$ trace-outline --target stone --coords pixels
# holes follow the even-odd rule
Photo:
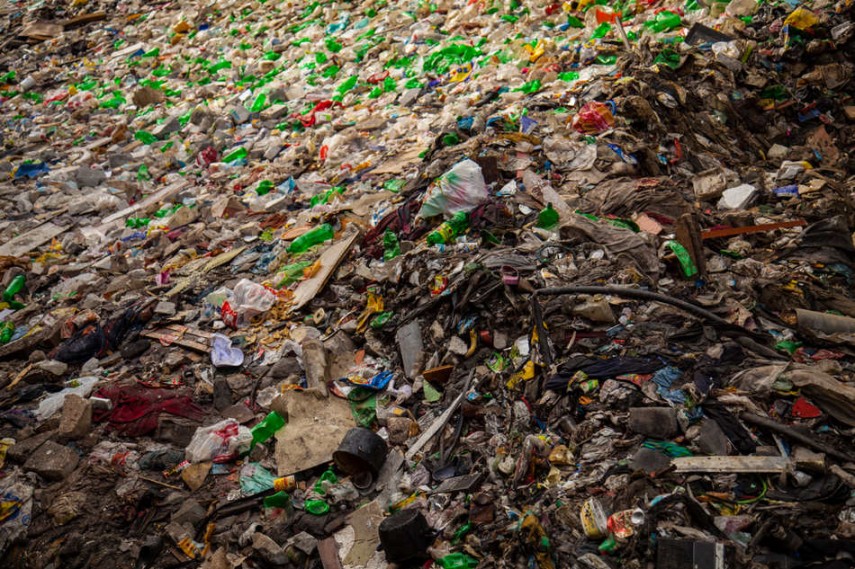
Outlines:
[[[151,346],[151,341],[144,339],[140,339],[133,342],[127,343],[123,345],[120,351],[123,358],[127,360],[133,360],[137,358],[147,351]]]
[[[452,336],[449,341],[448,346],[448,350],[452,353],[458,355],[465,355],[468,351],[468,345],[460,337],[456,336]]]
[[[238,125],[243,124],[249,121],[251,117],[250,111],[241,105],[234,105],[229,109],[228,113],[233,122]]]
[[[393,444],[402,444],[410,438],[410,430],[413,424],[413,421],[407,417],[389,417],[387,420],[387,430],[389,434],[389,442]]]
[[[90,431],[92,423],[92,403],[88,400],[76,394],[67,394],[64,399],[61,418],[58,433],[60,437],[73,440],[83,438]]]
[[[34,364],[34,368],[47,372],[55,376],[63,376],[68,371],[68,364],[55,360],[43,360]]]
[[[136,90],[132,97],[133,104],[141,108],[154,104],[157,104],[165,101],[166,97],[163,91],[146,86]]]
[[[12,462],[21,463],[25,462],[40,446],[55,435],[55,432],[43,432],[23,439],[17,442],[7,450],[7,459]]]
[[[724,190],[717,206],[719,210],[742,210],[749,206],[757,194],[757,189],[753,186],[749,184],[744,184]]]
[[[169,135],[180,130],[181,126],[177,117],[171,117],[163,123],[156,126],[152,129],[152,134],[159,139],[163,139]]]
[[[262,533],[256,531],[252,538],[252,547],[254,552],[264,561],[272,565],[279,566],[287,565],[288,560],[283,548],[278,545],[273,539]]]
[[[730,443],[724,432],[714,420],[704,418],[701,422],[697,443],[699,449],[705,454],[715,456],[721,456],[728,455]]]
[[[241,424],[247,423],[255,418],[255,414],[243,403],[240,403],[228,406],[221,411],[224,418],[233,418]]]
[[[183,501],[180,507],[171,516],[171,521],[182,525],[189,524],[194,526],[205,518],[206,514],[206,510],[194,499],[188,499]]]
[[[630,460],[630,468],[634,471],[640,470],[648,474],[662,472],[670,466],[671,462],[669,457],[658,451],[641,447]]]
[[[177,310],[176,303],[172,302],[165,301],[161,301],[157,303],[154,309],[154,313],[159,315],[168,316],[174,316]]]
[[[81,187],[96,187],[101,184],[106,180],[106,173],[102,170],[93,168],[86,166],[81,167],[75,172],[74,177],[75,182]]]
[[[675,410],[671,408],[661,407],[637,407],[630,409],[629,422],[629,427],[633,432],[654,438],[663,439],[667,439],[672,437],[678,433],[678,424]]]
[[[24,469],[35,473],[50,481],[61,481],[68,477],[76,468],[79,461],[79,457],[76,452],[65,446],[52,441],[47,441],[38,448],[27,460],[24,465]]]
[[[307,555],[311,555],[318,545],[318,540],[307,532],[303,531],[289,539],[288,543]]]
[[[192,464],[180,472],[182,479],[192,491],[198,490],[204,483],[212,467],[212,462],[199,462],[201,463]]]

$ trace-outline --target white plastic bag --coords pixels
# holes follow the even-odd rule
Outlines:
[[[488,190],[480,166],[473,161],[468,159],[460,162],[436,180],[429,190],[418,215],[424,218],[432,217],[441,214],[449,216],[460,211],[471,211],[488,199]]]
[[[185,458],[192,463],[211,461],[218,457],[232,457],[249,450],[253,438],[250,429],[240,425],[235,419],[227,419],[210,426],[198,428],[191,441],[185,450]]]
[[[232,308],[240,317],[243,322],[247,322],[257,315],[270,310],[276,301],[276,297],[261,285],[246,279],[242,279],[235,287]]]
[[[93,390],[94,386],[100,381],[98,377],[82,377],[66,382],[67,387],[60,391],[52,394],[41,401],[35,412],[36,417],[39,421],[43,421],[49,418],[62,409],[66,395],[75,394],[85,398],[89,396]]]

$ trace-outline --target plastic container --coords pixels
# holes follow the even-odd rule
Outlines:
[[[421,557],[433,541],[433,536],[427,521],[420,511],[413,509],[406,509],[398,512],[383,520],[379,526],[378,531],[381,543],[387,560],[391,563],[400,563]]]
[[[310,248],[325,241],[332,239],[334,235],[333,227],[329,224],[325,223],[315,228],[295,239],[288,247],[287,251],[292,254],[305,252]]]
[[[459,211],[450,219],[444,222],[427,236],[427,243],[430,245],[449,244],[455,238],[467,230],[469,226],[469,216],[467,212]]]
[[[285,426],[286,422],[284,418],[276,412],[272,411],[260,422],[251,429],[252,437],[252,441],[251,446],[254,447],[257,443],[261,443],[266,441],[273,437],[278,430]]]

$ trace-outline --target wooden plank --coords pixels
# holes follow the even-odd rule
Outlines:
[[[48,242],[57,236],[65,232],[69,227],[60,227],[50,222],[47,222],[3,244],[0,248],[0,256],[8,256],[19,257]]]
[[[343,566],[339,557],[337,545],[334,537],[328,537],[318,542],[317,546],[319,555],[324,569],[343,569]]]
[[[110,228],[115,222],[128,217],[140,210],[144,210],[150,206],[171,198],[180,191],[189,185],[189,182],[183,180],[172,185],[155,192],[142,200],[118,212],[111,214],[103,220],[98,229],[103,232]]]
[[[717,229],[709,229],[705,230],[700,234],[703,240],[728,237],[739,235],[771,231],[781,229],[806,226],[807,222],[804,220],[794,220],[785,222],[766,224],[744,227],[736,227]]]
[[[785,472],[790,466],[790,461],[787,457],[747,456],[699,456],[695,457],[681,457],[673,458],[672,462],[677,472],[692,473],[778,473]]]
[[[349,235],[345,235],[340,241],[332,245],[321,255],[320,260],[321,267],[315,275],[299,284],[294,294],[294,303],[291,308],[292,311],[298,310],[307,304],[322,290],[333,273],[355,242],[359,234],[358,230],[353,230]]]

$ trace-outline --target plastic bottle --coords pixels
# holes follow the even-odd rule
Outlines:
[[[16,329],[15,325],[10,321],[5,321],[0,328],[0,344],[5,344],[9,343],[14,336]]]
[[[334,230],[330,224],[326,223],[315,228],[295,239],[289,246],[287,250],[290,253],[301,253],[307,250],[311,247],[333,238],[334,234]]]
[[[463,553],[456,552],[445,556],[438,560],[437,559],[437,564],[444,569],[475,569],[478,565],[478,560]]]
[[[383,237],[384,251],[384,260],[388,261],[401,254],[400,245],[397,236],[390,230],[386,230]]]
[[[446,244],[452,241],[456,237],[466,231],[469,225],[469,217],[467,212],[460,211],[454,214],[452,218],[444,222],[435,230],[427,236],[427,243],[431,245]]]
[[[545,229],[550,229],[558,224],[559,219],[559,215],[553,208],[552,204],[548,203],[546,208],[541,211],[538,215],[536,226]]]
[[[247,149],[243,147],[239,147],[228,154],[223,158],[223,162],[228,163],[237,162],[245,159],[248,155]]]
[[[12,280],[3,293],[2,296],[3,301],[8,302],[12,301],[17,294],[19,294],[24,287],[26,282],[26,277],[23,275],[17,275]]]
[[[679,15],[668,11],[664,11],[657,14],[655,18],[644,23],[644,27],[654,32],[659,33],[669,31],[679,27],[682,25],[682,20]]]
[[[259,423],[251,429],[252,437],[252,444],[253,448],[257,443],[264,442],[271,438],[278,430],[284,426],[286,422],[284,418],[276,412],[272,411]]]

